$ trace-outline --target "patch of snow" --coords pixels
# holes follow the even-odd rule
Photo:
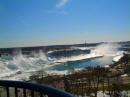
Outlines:
[[[122,74],[124,75],[120,75],[123,77],[129,76],[126,74]]]
[[[119,51],[113,59],[114,62],[118,62],[123,56],[124,51]]]

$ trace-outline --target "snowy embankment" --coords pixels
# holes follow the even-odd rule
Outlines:
[[[119,51],[113,59],[113,62],[118,62],[123,56],[124,51],[120,51],[120,53]]]

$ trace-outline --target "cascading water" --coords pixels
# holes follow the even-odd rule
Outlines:
[[[104,44],[99,45],[94,49],[90,52],[92,53],[99,54],[105,56],[115,56],[115,54],[120,50],[117,50],[121,47],[120,46],[119,44],[108,43],[104,43]]]
[[[5,77],[9,77],[15,74],[20,73],[18,74],[22,73],[21,74],[25,72],[35,71],[41,69],[42,66],[43,68],[45,64],[49,64],[49,61],[48,61],[46,56],[45,55],[42,51],[39,51],[39,53],[32,53],[32,56],[31,57],[27,55],[23,55],[20,50],[19,52],[18,50],[17,54],[16,52],[12,55],[6,56],[2,56],[0,59],[0,76],[1,78]],[[9,58],[10,56],[10,60],[8,60]]]
[[[70,57],[62,57],[57,59],[54,57],[55,58],[51,58],[47,55],[47,51],[45,54],[42,50],[39,50],[39,53],[36,53],[32,52],[31,54],[27,55],[23,55],[21,51],[22,50],[15,51],[13,55],[5,56],[0,57],[0,79],[13,79],[18,80],[24,77],[26,77],[28,78],[32,73],[33,72],[37,71],[41,69],[43,69],[49,73],[48,69],[53,70],[57,73],[59,72],[60,73],[64,71],[68,70],[72,68],[76,68],[77,69],[85,67],[88,64],[93,64],[93,62],[95,67],[95,64],[99,65],[103,63],[104,62],[102,61],[107,59],[98,59],[96,60],[92,59],[92,61],[81,61],[84,59],[89,59],[98,57],[109,56],[116,56],[117,52],[120,55],[122,55],[123,51],[122,53],[119,53],[118,49],[120,46],[116,44],[102,44],[95,47],[90,47],[82,50],[90,49],[92,51],[88,54],[84,53],[85,54],[74,55]],[[70,61],[72,61],[66,65],[63,63]],[[62,71],[57,71],[59,70],[64,70]],[[106,64],[105,62],[104,64]],[[51,70],[50,72],[52,72]],[[77,62],[78,61],[80,62]]]

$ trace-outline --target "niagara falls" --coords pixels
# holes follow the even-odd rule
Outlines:
[[[0,0],[0,97],[130,97],[130,0]]]
[[[13,50],[12,54],[6,55],[2,55],[0,58],[0,78],[3,79],[19,80],[24,79],[28,79],[28,78],[31,74],[36,72],[40,70],[43,70],[49,73],[49,72],[53,73],[64,74],[68,71],[66,70],[76,69],[80,69],[91,66],[93,67],[96,66],[106,66],[113,63],[111,62],[115,59],[117,62],[121,57],[125,51],[121,50],[120,51],[121,45],[122,44],[114,43],[102,43],[95,46],[85,47],[83,47],[71,46],[67,48],[62,47],[64,48],[57,50],[53,50],[45,51],[41,49],[40,49],[36,52],[35,50],[31,52],[29,53],[31,54],[23,54],[22,48],[16,49]],[[64,52],[61,56],[61,51]],[[71,55],[69,51],[73,52],[71,53]],[[117,57],[120,57],[120,58],[117,59]],[[44,50],[44,47],[43,48]]]

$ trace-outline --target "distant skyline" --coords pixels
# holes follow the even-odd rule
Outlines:
[[[84,43],[85,41],[89,43],[100,42],[107,42],[126,41],[130,41],[130,0],[0,0],[0,48],[13,47],[36,46],[52,45],[67,44],[73,44]]]

